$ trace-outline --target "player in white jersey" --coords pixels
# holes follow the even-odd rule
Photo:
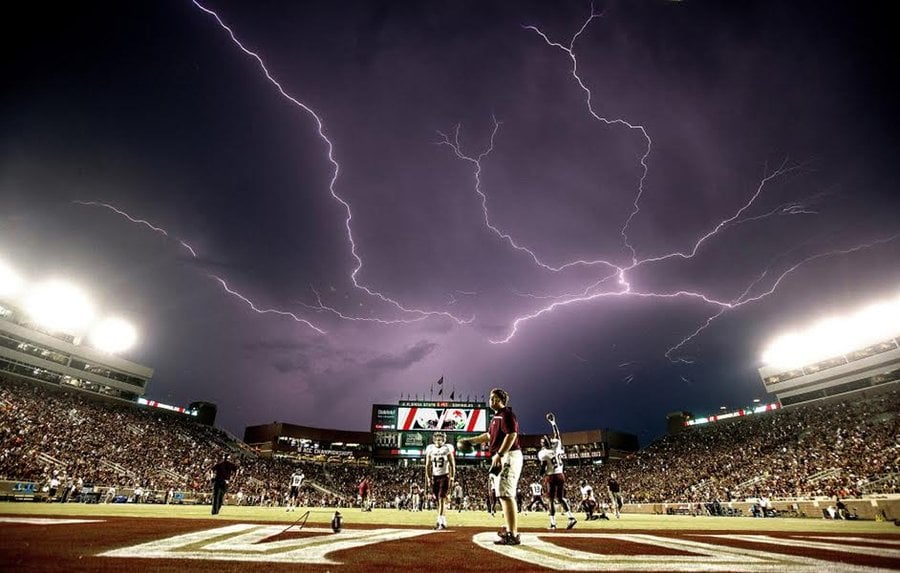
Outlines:
[[[442,530],[447,529],[445,511],[451,482],[454,480],[456,471],[454,447],[446,442],[446,433],[437,431],[433,436],[433,444],[429,444],[426,449],[426,462],[425,467],[426,481],[437,501],[438,517],[435,529]]]
[[[297,470],[292,475],[290,479],[290,489],[286,512],[294,511],[298,501],[300,487],[306,476],[301,471]]]
[[[582,499],[581,505],[586,514],[586,518],[588,521],[592,520],[599,519],[599,516],[595,516],[594,513],[597,507],[597,503],[592,486],[589,485],[586,481],[582,480],[580,483],[580,488]]]
[[[541,440],[542,448],[537,455],[542,467],[545,481],[549,493],[550,505],[550,530],[556,530],[556,502],[561,505],[568,519],[567,529],[572,529],[577,522],[572,512],[568,501],[565,496],[565,477],[563,465],[564,450],[562,445],[561,436],[553,413],[547,413],[546,418],[552,428],[552,437],[543,436]]]
[[[546,508],[542,497],[543,487],[539,481],[536,479],[529,486],[530,491],[532,496],[531,501],[527,507],[527,511],[534,511],[535,506],[539,506],[539,510],[545,510]]]

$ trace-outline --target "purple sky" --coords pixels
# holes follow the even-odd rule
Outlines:
[[[245,426],[277,420],[322,427],[367,429],[372,405],[424,393],[443,375],[446,393],[480,396],[496,384],[508,389],[526,432],[544,431],[543,412],[554,409],[564,430],[606,427],[637,433],[644,444],[663,432],[666,412],[685,409],[701,414],[766,398],[756,372],[762,349],[773,334],[898,293],[900,275],[897,178],[897,60],[889,24],[875,1],[823,7],[817,2],[621,2],[592,6],[587,2],[209,2],[203,5],[215,11],[245,47],[259,54],[286,97],[213,17],[191,2],[93,3],[52,10],[38,4],[19,13],[3,43],[8,62],[2,94],[0,257],[33,279],[59,274],[83,284],[103,309],[125,315],[138,325],[142,342],[126,356],[157,369],[147,396],[180,406],[197,399],[219,403],[219,423],[240,436]],[[297,317],[256,313],[212,275],[262,308],[291,312]],[[73,201],[105,203],[168,232],[168,237],[102,206]],[[707,328],[679,348],[679,343],[724,309]],[[578,260],[607,262],[553,270]],[[818,257],[879,241],[870,248]]]

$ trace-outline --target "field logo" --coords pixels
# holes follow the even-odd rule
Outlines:
[[[781,546],[817,544],[819,548],[846,553],[859,553],[861,548],[850,546],[846,543],[818,543],[807,540],[782,539],[759,535],[696,535],[707,540],[711,543],[643,534],[620,534],[566,533],[566,538],[578,537],[594,539],[599,552],[605,539],[641,544],[686,553],[681,555],[658,555],[650,547],[645,555],[633,555],[598,553],[563,547],[547,540],[556,537],[522,533],[522,546],[495,546],[496,535],[492,533],[479,533],[472,538],[478,546],[533,565],[564,571],[664,571],[679,572],[686,571],[771,572],[816,572],[832,570],[870,572],[882,569],[779,553],[713,544],[716,539],[743,540]],[[870,547],[864,551],[874,555],[876,551],[883,556],[896,556],[897,551],[888,549],[876,550]]]
[[[338,535],[326,528],[304,528],[302,532],[321,534],[308,537],[266,542],[265,540],[284,532],[284,527],[247,524],[235,524],[219,528],[180,535],[165,539],[101,553],[101,557],[190,559],[207,560],[286,563],[324,565],[340,565],[341,563],[328,558],[328,554],[342,550],[353,549],[373,544],[404,539],[434,533],[430,530],[387,529],[345,530]]]

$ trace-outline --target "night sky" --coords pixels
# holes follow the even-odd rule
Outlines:
[[[241,436],[246,425],[282,421],[320,427],[368,429],[372,403],[390,403],[408,394],[428,397],[442,375],[445,395],[480,397],[497,384],[508,389],[525,433],[544,431],[543,412],[555,410],[563,431],[605,427],[637,433],[643,445],[665,432],[665,413],[685,409],[699,415],[767,399],[757,373],[762,349],[775,334],[900,293],[897,73],[893,25],[879,3],[638,1],[597,4],[586,2],[232,2],[205,0],[247,49],[259,54],[284,95],[214,17],[189,1],[22,4],[4,20],[4,69],[0,111],[0,257],[31,280],[60,275],[83,285],[104,311],[128,317],[139,329],[140,343],[124,356],[156,369],[147,397],[178,405],[205,399],[219,404],[218,424]],[[295,315],[253,312],[246,301]],[[680,342],[724,310],[706,329],[673,351]],[[167,231],[166,236],[101,204]],[[532,320],[515,320],[558,304]]]

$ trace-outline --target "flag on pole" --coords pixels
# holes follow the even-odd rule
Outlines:
[[[442,385],[444,381],[444,377],[442,376],[437,382],[438,385]]]
[[[455,388],[452,392],[451,390],[450,397],[449,395],[450,400],[453,400],[455,395]]]
[[[441,396],[443,392],[443,387],[440,387],[438,393],[439,396]]]

